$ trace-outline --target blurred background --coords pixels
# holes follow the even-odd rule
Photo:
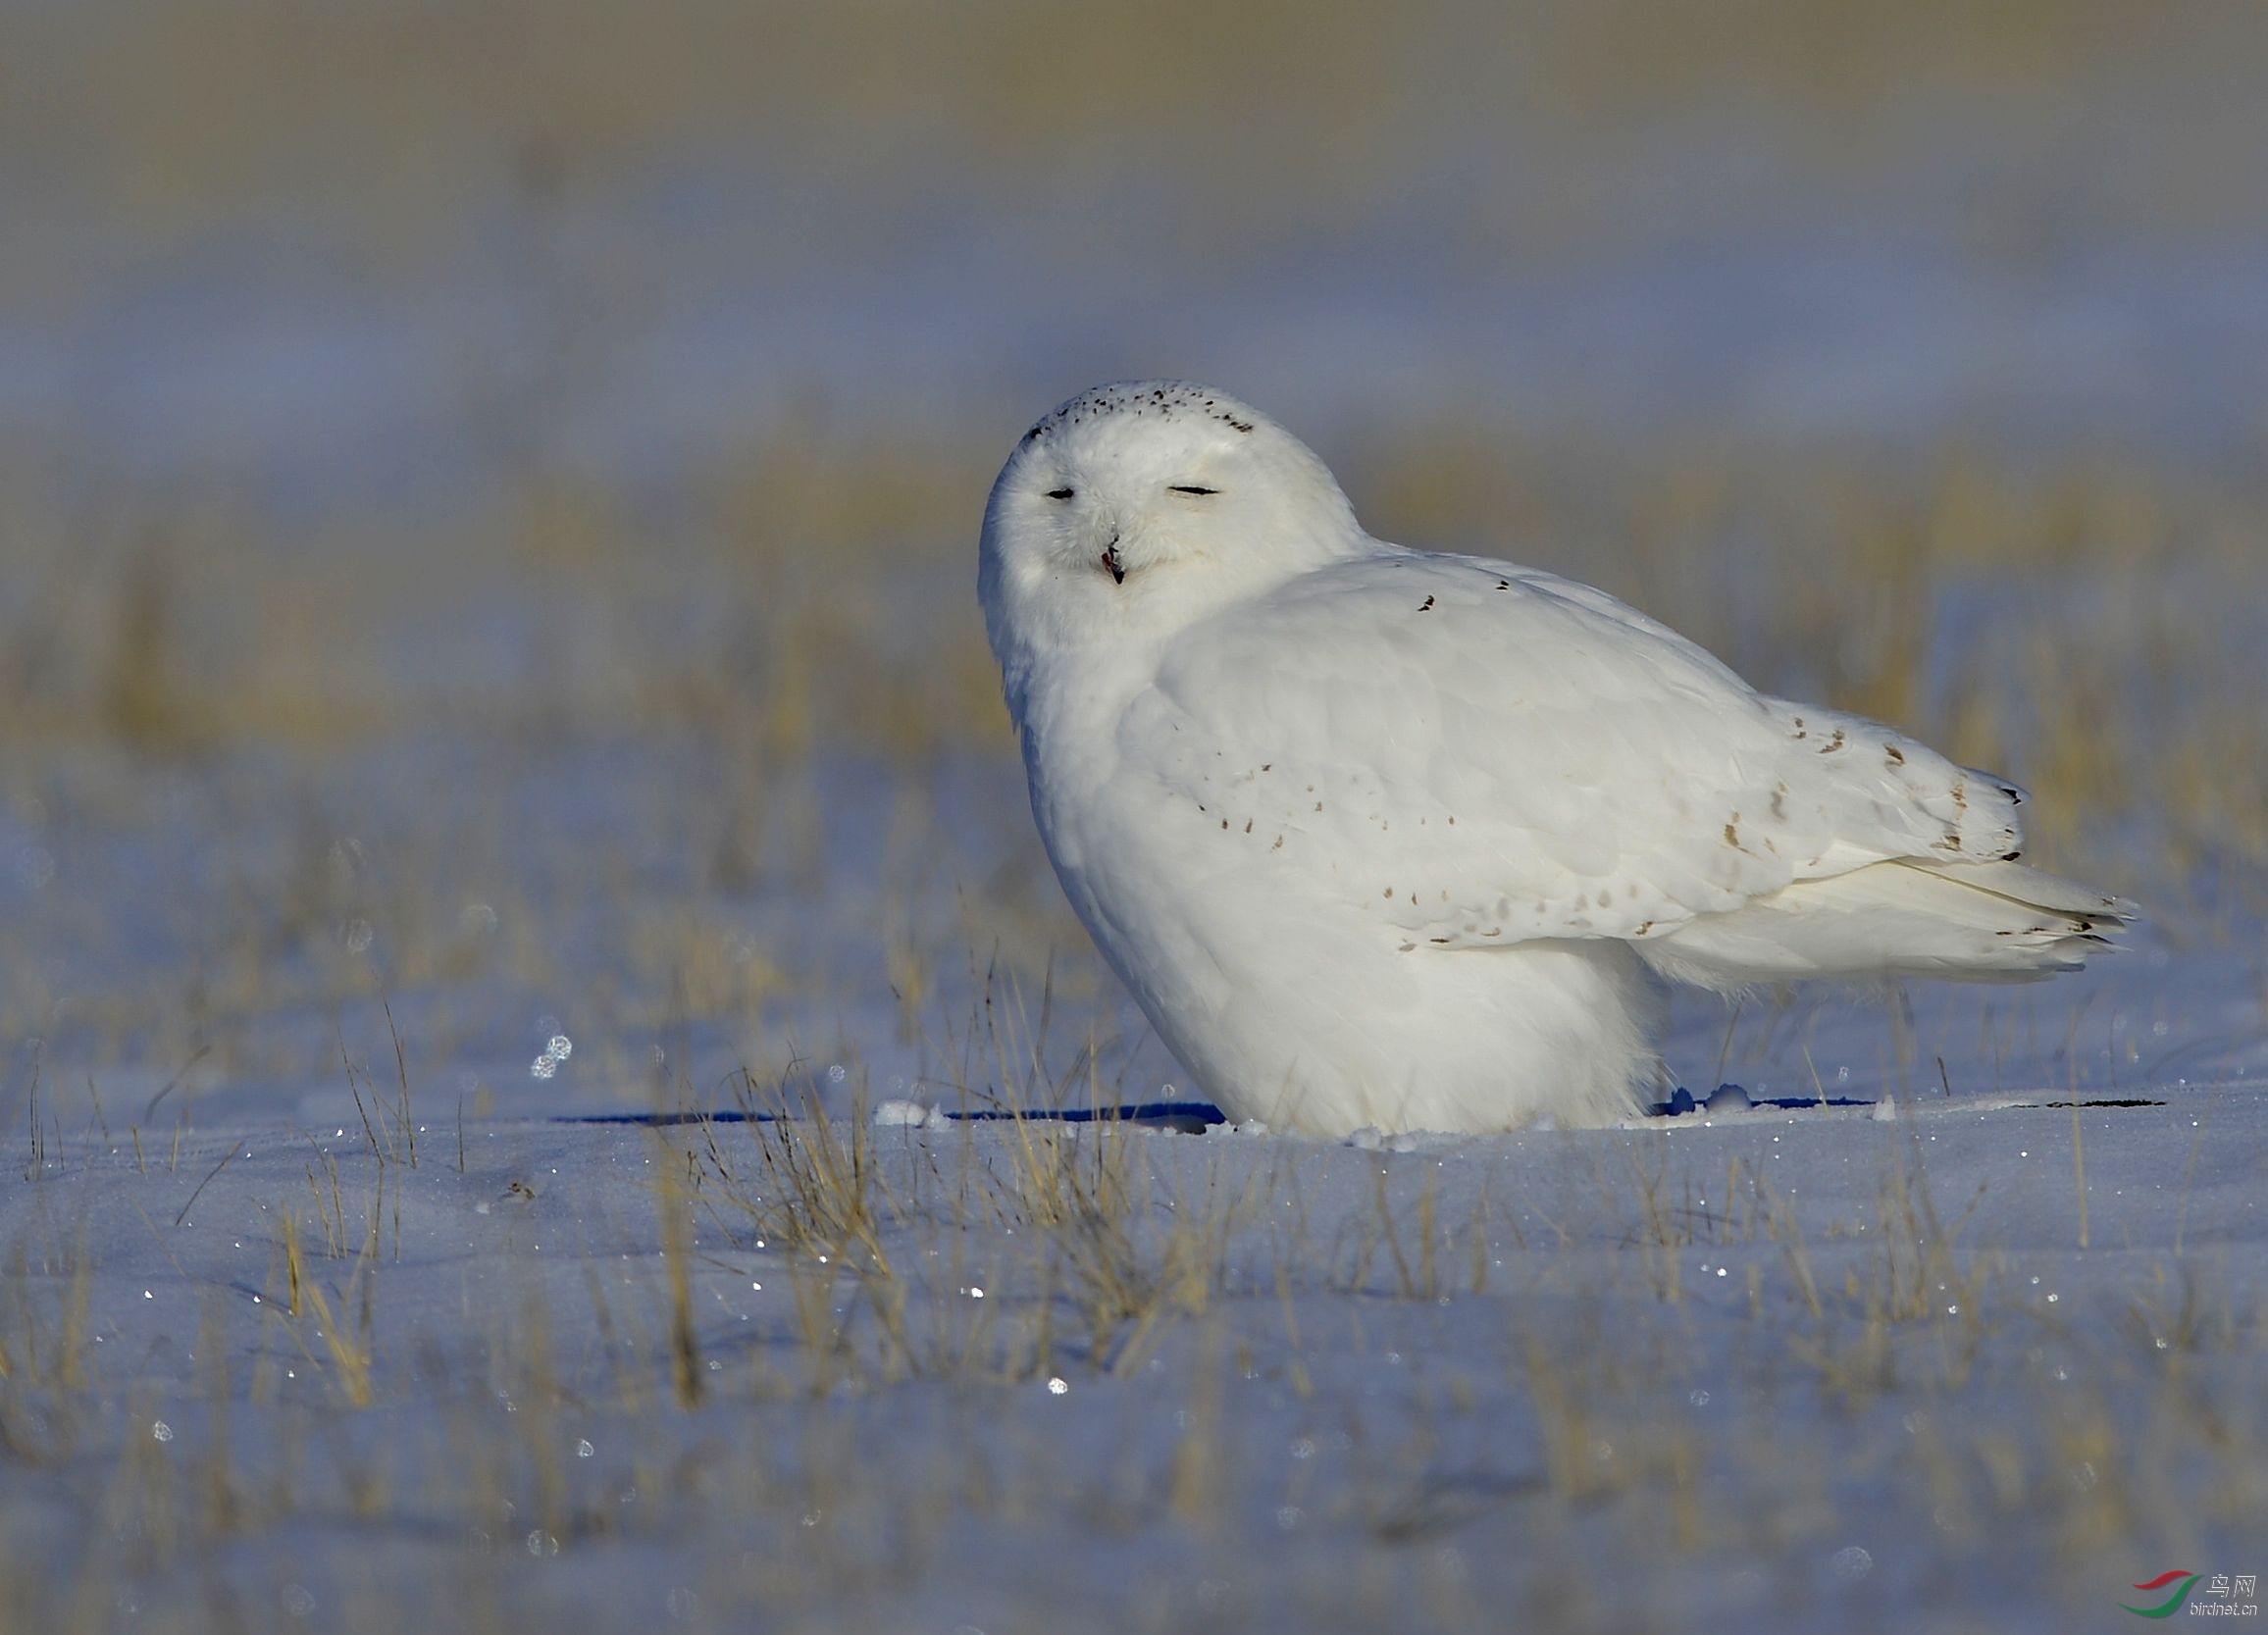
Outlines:
[[[85,2],[0,8],[0,1086],[34,1122],[339,1114],[355,1072],[394,1077],[389,1009],[425,1113],[584,1110],[711,1097],[731,1071],[807,1063],[829,1095],[986,1092],[987,994],[1048,1019],[1047,1071],[1150,1095],[1171,1077],[1060,902],[1036,844],[972,595],[974,536],[992,474],[1033,418],[1101,379],[1183,374],[1246,396],[1315,445],[1381,536],[1512,557],[1598,582],[1711,646],[1759,685],[1880,715],[2036,790],[2034,858],[2142,897],[2154,916],[2139,954],[2048,989],[1917,996],[1913,1019],[1831,1000],[1680,1009],[1674,1064],[1782,1090],[1814,1063],[1853,1085],[2109,1082],[2268,1071],[2268,10],[2253,6],[1683,4],[835,4]]]

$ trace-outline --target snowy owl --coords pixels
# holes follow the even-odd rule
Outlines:
[[[1725,991],[1802,978],[2022,979],[2069,969],[2127,921],[2129,904],[2020,864],[2019,790],[1869,720],[1762,695],[1701,648],[1596,588],[1489,558],[1422,553],[1368,537],[1323,462],[1290,434],[1227,393],[1185,382],[1100,385],[1063,404],[1024,434],[990,491],[978,588],[1044,845],[1074,909],[1177,1060],[1230,1117],[1320,1134],[1596,1125],[1633,1114],[1668,1083],[1653,1046],[1665,979]]]

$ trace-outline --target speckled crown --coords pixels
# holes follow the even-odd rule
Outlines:
[[[1118,414],[1153,415],[1168,419],[1184,414],[1199,415],[1223,423],[1239,433],[1251,434],[1256,428],[1253,412],[1228,394],[1196,383],[1173,381],[1114,382],[1093,387],[1067,400],[1035,424],[1025,435],[1025,443],[1043,438],[1053,431]]]

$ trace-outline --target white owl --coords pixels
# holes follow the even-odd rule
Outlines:
[[[1491,559],[1419,553],[1367,536],[1327,468],[1289,433],[1228,394],[1190,383],[1145,382],[1103,385],[1069,400],[1025,434],[993,485],[982,534],[979,591],[1043,842],[1074,909],[1177,1059],[1230,1116],[1321,1134],[1600,1124],[1633,1113],[1667,1082],[1653,1045],[1664,978],[1723,990],[1802,978],[2024,979],[2073,967],[2132,913],[2124,902],[2019,864],[2021,792],[1872,721],[1763,696],[1696,645],[1597,589]]]

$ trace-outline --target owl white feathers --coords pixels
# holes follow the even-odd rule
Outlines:
[[[1665,978],[1723,990],[1809,977],[2022,979],[2072,968],[2129,914],[2124,902],[2021,865],[2020,792],[1874,722],[1761,695],[1705,651],[1597,589],[1495,560],[1416,552],[1367,536],[1326,467],[1294,436],[1226,393],[1184,382],[1102,385],[1066,402],[1025,434],[993,486],[982,535],[979,590],[1044,844],[1074,909],[1176,1058],[1230,1116],[1321,1134],[1600,1124],[1634,1113],[1667,1083],[1652,1044]]]

